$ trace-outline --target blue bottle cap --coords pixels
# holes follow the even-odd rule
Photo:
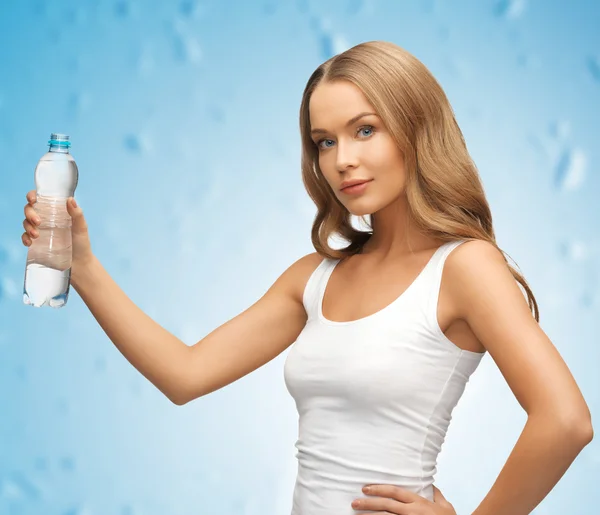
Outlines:
[[[49,145],[65,147],[67,148],[71,146],[68,135],[56,133],[51,133],[50,139],[48,143]]]

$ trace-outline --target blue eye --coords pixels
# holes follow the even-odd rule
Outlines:
[[[364,130],[370,131],[370,133],[365,135],[367,138],[372,136],[375,132],[374,127],[369,125],[364,125],[366,126],[362,126],[357,129],[357,133],[358,133]],[[331,142],[334,140],[326,139],[321,139],[316,143],[319,150],[331,148],[331,146],[327,146],[323,147],[321,143],[327,142]]]

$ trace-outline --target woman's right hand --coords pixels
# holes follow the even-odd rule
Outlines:
[[[72,219],[72,225],[71,229],[72,239],[72,275],[75,270],[82,268],[92,261],[94,257],[89,239],[88,228],[81,207],[75,207],[74,202],[74,198],[70,197],[66,203],[68,213]],[[33,240],[39,237],[39,227],[40,219],[34,207],[37,198],[36,194],[36,190],[32,190],[27,193],[26,197],[28,202],[25,206],[24,210],[25,218],[23,225],[25,231],[22,235],[22,241],[25,246],[31,246]]]

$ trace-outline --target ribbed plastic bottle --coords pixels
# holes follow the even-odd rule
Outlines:
[[[66,202],[69,197],[73,196],[78,182],[78,168],[69,150],[71,145],[68,135],[52,133],[49,142],[49,150],[38,162],[34,175],[37,197],[34,208],[41,220],[41,224],[37,226],[39,237],[33,240],[28,250],[23,291],[23,302],[27,305],[38,307],[48,306],[54,308],[63,307],[67,302],[70,285],[72,255],[71,218],[67,211]]]

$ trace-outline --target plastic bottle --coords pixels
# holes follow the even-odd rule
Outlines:
[[[67,135],[52,133],[49,142],[49,150],[38,162],[34,174],[37,196],[34,208],[41,220],[41,224],[36,227],[40,236],[34,239],[28,249],[23,292],[23,302],[34,307],[49,306],[55,308],[63,307],[67,302],[70,285],[72,255],[71,218],[67,211],[66,202],[69,197],[73,196],[78,182],[78,168],[69,151],[71,144]]]

